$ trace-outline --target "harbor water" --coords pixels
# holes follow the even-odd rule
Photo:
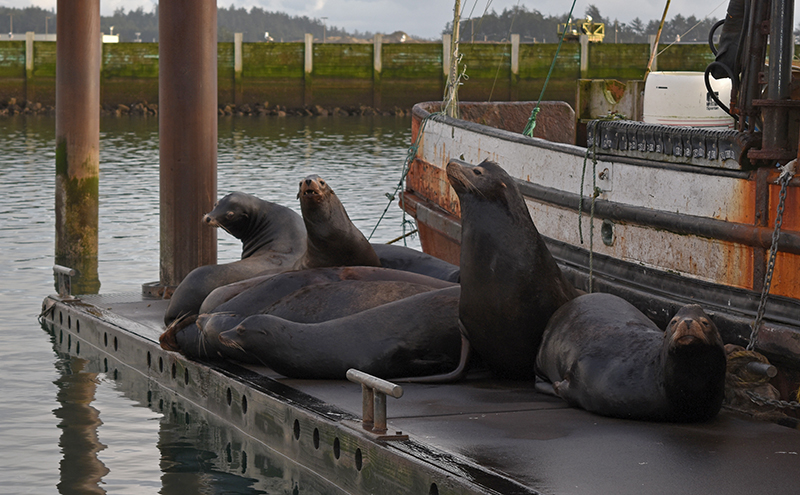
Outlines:
[[[0,369],[3,375],[0,387],[0,494],[38,493],[320,493],[319,485],[306,491],[302,483],[281,477],[280,460],[248,459],[223,425],[197,411],[148,402],[149,395],[138,384],[121,383],[84,360],[55,352],[54,339],[37,321],[43,297],[54,292],[55,119],[50,116],[21,116],[0,119],[0,232]],[[400,179],[410,139],[410,118],[376,116],[332,118],[221,118],[219,122],[218,197],[239,190],[300,210],[296,197],[299,180],[312,173],[327,179],[340,198],[354,223],[368,236],[382,215]],[[108,118],[101,120],[100,180],[99,275],[102,294],[138,292],[142,284],[158,280],[159,241],[158,236],[158,127],[157,118]],[[403,215],[395,200],[371,238],[373,242],[385,242],[402,234]],[[218,232],[220,264],[238,259],[242,246],[223,231]],[[406,244],[419,249],[418,239],[410,237]],[[248,469],[255,461],[262,469]]]

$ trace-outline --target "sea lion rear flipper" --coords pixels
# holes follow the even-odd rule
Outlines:
[[[461,341],[461,352],[458,366],[453,371],[442,374],[418,377],[409,377],[392,380],[397,382],[426,383],[447,383],[459,381],[466,375],[467,364],[471,353],[471,348],[469,342],[462,332]]]

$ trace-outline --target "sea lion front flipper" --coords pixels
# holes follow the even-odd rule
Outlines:
[[[539,393],[552,396],[559,397],[559,396],[556,392],[552,383],[545,381],[537,377],[535,383],[535,390]]]

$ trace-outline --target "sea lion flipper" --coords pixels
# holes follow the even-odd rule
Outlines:
[[[442,374],[418,377],[410,377],[395,379],[392,381],[411,383],[449,383],[459,381],[466,376],[467,365],[471,352],[471,348],[469,342],[462,333],[461,340],[461,350],[459,364],[453,371]]]
[[[537,378],[535,384],[535,390],[539,393],[552,396],[559,397],[554,388],[553,384]]]

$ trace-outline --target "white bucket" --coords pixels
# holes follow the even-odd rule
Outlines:
[[[734,119],[722,110],[707,93],[703,72],[651,72],[646,79],[643,106],[643,121],[647,123],[674,126],[727,129],[734,128]],[[710,76],[711,86],[722,103],[729,105],[731,89],[731,79],[715,79]]]

